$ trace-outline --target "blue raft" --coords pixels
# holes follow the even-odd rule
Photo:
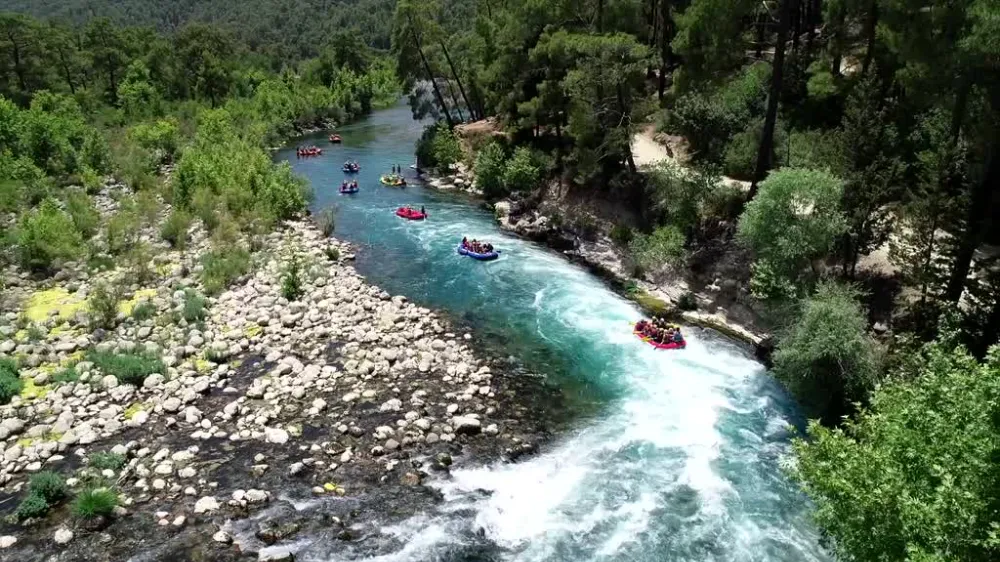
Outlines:
[[[354,194],[358,192],[359,191],[359,187],[351,187],[347,188],[340,188],[339,192],[342,194]]]
[[[459,245],[457,248],[459,254],[483,261],[488,261],[496,259],[499,257],[499,250],[487,253],[479,253],[473,252]]]

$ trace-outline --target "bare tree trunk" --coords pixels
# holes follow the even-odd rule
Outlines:
[[[421,42],[413,23],[412,17],[408,16],[411,31],[421,60],[425,70],[432,85],[434,93],[445,117],[449,129],[454,128],[455,123],[452,118],[439,87],[435,79],[432,71],[422,49]]]
[[[790,13],[797,0],[781,0],[779,19],[770,90],[768,96],[765,120],[753,179],[747,199],[748,202],[755,197],[759,183],[770,169],[772,165],[774,131],[782,85],[784,60]]]
[[[832,61],[831,66],[831,73],[836,77],[841,75],[840,69],[842,58],[842,44],[845,20],[845,16],[841,11],[835,15],[832,23],[833,31],[833,36],[831,39],[831,57]]]
[[[463,85],[447,49],[443,42],[440,42],[441,47],[446,60],[451,70],[465,104],[470,114],[472,120],[476,120],[475,110],[470,102]]]
[[[760,61],[763,57],[763,46],[765,39],[766,14],[763,12],[757,12],[757,20],[755,26],[756,30],[755,58]]]
[[[957,303],[963,294],[971,268],[972,261],[975,253],[981,243],[988,226],[994,193],[1000,183],[1000,164],[998,164],[996,141],[994,140],[988,158],[986,173],[973,192],[967,211],[965,230],[961,237],[955,256],[945,295],[947,301]]]
[[[28,90],[26,82],[25,71],[22,65],[20,50],[18,43],[12,31],[8,31],[7,35],[12,47],[12,54],[14,70],[18,80],[21,91],[27,94]]]
[[[661,64],[658,79],[658,100],[662,101],[664,96],[666,84],[666,77],[668,73],[673,67],[673,54],[671,44],[674,32],[672,18],[672,6],[669,0],[661,0],[659,13],[660,27],[659,47],[660,47]]]
[[[876,41],[876,34],[878,19],[878,0],[871,0],[865,24],[866,44],[867,44],[862,66],[862,76],[866,75],[870,67],[873,60]]]

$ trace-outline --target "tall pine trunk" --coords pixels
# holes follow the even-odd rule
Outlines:
[[[12,31],[8,31],[8,38],[11,42],[12,50],[13,65],[15,73],[18,79],[18,82],[23,93],[28,93],[26,81],[25,73],[21,59],[20,49],[17,41]]]
[[[659,45],[660,49],[661,64],[658,79],[658,98],[661,102],[664,96],[666,85],[666,79],[668,72],[672,71],[673,63],[673,54],[671,44],[673,32],[673,25],[670,0],[661,0],[659,13],[660,27]]]
[[[432,85],[433,91],[444,114],[449,129],[453,129],[455,124],[452,118],[439,87],[434,77],[434,75],[422,49],[420,38],[414,26],[412,18],[408,15],[408,20],[410,25],[410,29],[421,60],[428,77]]]
[[[862,76],[867,75],[869,69],[873,60],[876,41],[876,34],[878,19],[878,0],[870,0],[869,8],[865,24],[866,49],[862,66]]]
[[[996,141],[994,138],[988,156],[986,172],[982,180],[974,190],[966,213],[965,229],[959,241],[945,295],[947,301],[957,303],[964,292],[975,252],[981,244],[990,221],[992,205],[996,191],[1000,185],[1000,163],[998,163]]]
[[[759,147],[755,171],[747,199],[748,202],[755,197],[759,183],[770,169],[773,163],[773,148],[774,132],[779,101],[782,89],[783,70],[790,15],[796,0],[782,0],[781,3],[770,89],[768,96],[764,126]]]
[[[470,102],[465,89],[459,76],[455,66],[444,43],[439,42],[446,60],[451,70],[465,104],[470,114],[470,119],[474,120],[477,119],[473,106]]]

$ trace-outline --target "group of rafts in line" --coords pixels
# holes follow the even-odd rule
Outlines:
[[[643,341],[658,349],[685,349],[686,341],[679,326],[667,322],[663,319],[654,317],[650,320],[639,320],[633,327],[633,333]],[[456,251],[461,255],[482,261],[489,261],[497,259],[501,252],[489,243],[463,238]],[[406,187],[406,181],[402,174],[402,167],[393,165],[392,173],[380,176],[380,181],[383,185],[395,187]],[[406,220],[426,220],[429,216],[423,206],[418,210],[408,206],[399,207],[395,212],[396,215]],[[344,179],[339,190],[341,194],[357,194],[360,189],[356,179],[350,180]],[[360,172],[360,164],[356,161],[346,161],[341,169],[346,173],[353,174]],[[313,147],[309,149],[300,149],[296,151],[299,157],[317,155],[321,154],[322,150]],[[343,138],[335,134],[329,137],[330,143],[341,143]]]

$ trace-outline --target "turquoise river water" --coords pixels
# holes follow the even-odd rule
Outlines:
[[[324,147],[322,157],[296,160],[294,146],[277,153],[311,182],[316,194],[314,209],[336,206],[336,235],[359,246],[357,268],[370,280],[391,292],[449,313],[503,353],[517,358],[531,371],[544,374],[571,399],[589,407],[535,456],[511,464],[465,468],[434,484],[446,498],[436,509],[378,529],[393,547],[374,553],[377,560],[660,561],[828,561],[809,520],[809,504],[779,468],[792,436],[787,425],[798,422],[794,404],[744,349],[709,333],[690,329],[686,351],[658,351],[636,339],[629,329],[641,312],[589,273],[548,249],[500,232],[489,213],[469,199],[420,187],[409,167],[422,126],[411,119],[408,107],[399,106],[340,129],[345,144],[335,147],[319,136],[297,141]],[[499,260],[484,264],[455,254],[461,236],[490,240],[504,252]],[[358,195],[339,195],[340,165],[349,158],[361,162]],[[412,185],[404,190],[380,186],[377,178],[394,164],[402,164]],[[400,204],[425,205],[431,217],[427,222],[406,221],[392,214]],[[321,559],[337,560],[355,556],[335,552]]]

